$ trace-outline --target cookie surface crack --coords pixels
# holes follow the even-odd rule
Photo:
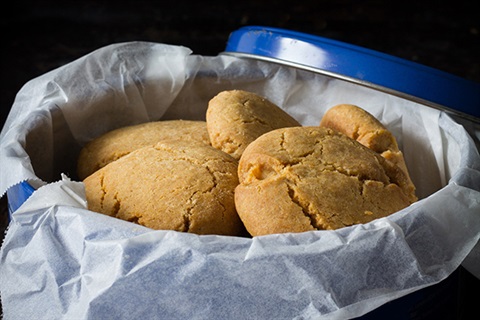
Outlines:
[[[114,195],[114,203],[112,209],[111,215],[116,217],[118,214],[120,210],[121,204],[119,199],[118,198],[118,193],[117,191]]]
[[[106,187],[104,181],[104,177],[103,173],[100,177],[100,187],[102,194],[100,198],[100,208],[102,208],[102,210],[104,206],[104,202],[106,195]]]
[[[186,208],[184,213],[183,216],[183,230],[180,231],[187,232],[189,231],[192,217],[192,210],[194,206],[195,200],[194,202],[194,198],[197,193],[198,192],[194,192],[190,197],[188,201],[190,205]]]
[[[280,144],[279,142],[280,150],[283,151],[288,152],[288,151],[286,147],[286,140],[285,135],[282,131],[281,133],[280,138]]]
[[[288,195],[293,203],[299,207],[304,215],[309,219],[311,226],[315,229],[320,230],[323,228],[319,228],[313,216],[309,211],[308,209],[308,205],[303,205],[299,198],[295,189],[290,183],[286,183],[287,188],[288,192]]]

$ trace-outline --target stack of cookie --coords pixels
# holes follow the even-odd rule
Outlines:
[[[151,228],[196,233],[240,236],[247,235],[255,236],[276,233],[335,229],[360,223],[365,223],[397,211],[416,201],[415,188],[410,178],[401,152],[392,134],[376,119],[361,108],[351,105],[340,105],[328,110],[318,127],[304,127],[275,104],[251,92],[234,90],[222,92],[209,101],[205,121],[170,120],[153,122],[113,130],[87,144],[82,150],[78,160],[78,173],[85,185],[88,206],[90,210],[140,224]]]

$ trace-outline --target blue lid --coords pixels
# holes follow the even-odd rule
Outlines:
[[[467,80],[439,70],[406,60],[357,46],[317,36],[283,29],[257,26],[249,26],[238,29],[230,34],[225,52],[229,53],[253,55],[260,58],[277,59],[281,62],[315,70],[352,81],[379,88],[389,92],[408,96],[478,117],[480,117],[480,83]]]

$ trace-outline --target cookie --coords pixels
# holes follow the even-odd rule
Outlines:
[[[300,126],[298,122],[279,107],[268,100],[254,93],[240,90],[222,91],[209,101],[206,116],[207,128],[210,139],[213,146],[229,154],[233,157],[238,160],[246,147],[250,143],[263,134],[272,130],[285,127]]]
[[[292,127],[274,130],[263,135],[250,144],[245,150],[239,162],[238,174],[240,183],[235,190],[235,202],[237,211],[247,230],[253,236],[289,232],[301,232],[313,230],[330,230],[367,222],[390,214],[408,206],[412,202],[404,190],[408,180],[403,171],[396,166],[365,146],[341,133],[327,128],[317,127]]]
[[[245,229],[236,212],[234,202],[234,190],[238,183],[237,169],[238,165],[237,161],[223,152],[201,142],[174,140],[166,140],[155,145],[138,149],[98,170],[84,180],[87,201],[89,210],[139,224],[153,229],[170,230],[200,234],[240,235]]]
[[[333,129],[343,133],[349,137],[356,140],[365,146],[376,152],[389,161],[393,162],[403,170],[408,180],[407,191],[412,201],[417,200],[415,193],[415,187],[411,179],[402,153],[399,149],[397,142],[393,134],[383,126],[381,122],[365,110],[357,106],[349,104],[342,104],[333,107],[328,110],[322,118],[320,126]]]
[[[141,147],[152,146],[160,141],[173,138],[178,139],[200,141],[204,143],[210,144],[205,121],[176,120],[158,121],[123,127],[109,132],[91,141],[83,147],[80,153],[77,164],[77,173],[81,181],[91,174],[109,163],[118,159]]]

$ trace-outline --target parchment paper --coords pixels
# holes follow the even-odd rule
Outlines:
[[[141,42],[132,42],[108,46],[31,81],[19,92],[0,137],[0,194],[25,179],[39,189],[14,213],[0,252],[0,287],[5,319],[134,319],[141,318],[186,319],[318,319],[349,318],[362,315],[385,303],[445,279],[465,260],[472,270],[479,253],[470,253],[480,238],[480,158],[474,141],[464,128],[441,111],[364,87],[313,73],[270,63],[224,56],[210,57],[193,55],[189,48]],[[317,125],[326,110],[339,103],[356,104],[372,113],[394,133],[403,152],[420,200],[409,207],[386,218],[338,230],[272,235],[250,238],[196,235],[171,231],[156,231],[87,210],[83,186],[76,178],[75,170],[77,153],[86,142],[103,133],[122,126],[160,119],[204,119],[208,101],[220,91],[234,88],[257,92],[277,104],[305,125]],[[473,123],[474,139],[478,140],[478,126]]]

